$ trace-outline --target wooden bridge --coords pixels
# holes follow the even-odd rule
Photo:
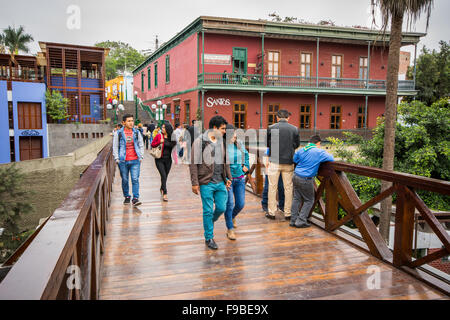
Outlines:
[[[449,299],[449,283],[421,269],[420,265],[449,253],[448,236],[439,223],[427,216],[427,208],[421,208],[445,245],[442,251],[421,261],[412,259],[409,245],[412,231],[409,214],[413,208],[422,204],[412,205],[415,193],[407,194],[409,206],[396,204],[405,215],[396,214],[396,244],[393,252],[382,245],[374,228],[366,218],[365,211],[369,205],[380,201],[389,191],[363,206],[346,183],[344,170],[360,172],[361,168],[336,163],[336,167],[322,168],[323,180],[317,189],[317,201],[324,219],[310,218],[315,225],[306,229],[293,228],[279,215],[275,221],[266,219],[261,209],[260,198],[251,192],[246,193],[246,206],[237,219],[237,241],[227,239],[223,216],[216,222],[214,233],[219,249],[213,252],[204,245],[201,202],[199,197],[191,192],[187,165],[173,165],[168,182],[169,202],[163,202],[159,193],[160,179],[152,158],[147,154],[141,169],[140,189],[142,205],[136,208],[122,204],[123,200],[119,173],[112,160],[111,143],[100,154],[62,205],[53,215],[4,265],[9,271],[0,285],[0,299],[340,299]],[[398,174],[394,192],[420,182],[422,187],[446,194],[450,192],[448,183],[408,175]],[[335,209],[339,203],[350,212],[362,235],[361,239],[355,240],[340,230]],[[253,166],[255,181],[252,185],[258,190],[261,166],[259,162]],[[369,176],[384,174],[380,169],[366,170]],[[324,189],[327,196],[324,204],[319,196]]]

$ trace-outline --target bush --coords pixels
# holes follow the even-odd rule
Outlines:
[[[398,109],[399,114],[396,128],[394,170],[421,176],[448,181],[450,177],[450,105],[448,99],[441,99],[430,106],[418,101],[401,104]],[[346,131],[346,142],[335,138],[329,139],[335,149],[334,154],[345,162],[381,168],[384,143],[384,119],[379,118],[376,127],[373,131],[373,138],[363,142],[361,137]],[[349,179],[362,201],[367,201],[380,192],[381,185],[380,180],[348,174]],[[435,210],[450,211],[450,197],[435,193],[419,190],[418,194],[429,207]],[[345,145],[358,142],[357,153],[346,150]]]

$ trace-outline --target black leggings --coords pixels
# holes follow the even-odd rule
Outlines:
[[[167,180],[171,167],[172,163],[172,159],[170,158],[161,158],[159,159],[155,159],[155,163],[161,177],[161,189],[163,192],[163,194],[167,194],[167,189],[166,184]]]

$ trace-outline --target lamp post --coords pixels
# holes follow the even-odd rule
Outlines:
[[[158,99],[157,104],[158,105],[152,104],[151,108],[155,110],[156,114],[156,120],[158,121],[158,125],[161,127],[162,123],[163,124],[165,116],[165,111],[167,108],[166,104],[162,104],[162,101]]]
[[[138,118],[138,101],[139,99],[139,103],[141,102],[139,98],[138,98],[137,91],[134,92],[135,98],[135,115],[136,113],[135,120],[135,125],[136,125],[140,122]]]
[[[122,105],[124,100],[123,93],[123,83],[121,80],[120,85],[120,91],[121,103]]]
[[[110,110],[113,109],[114,117],[114,124],[116,127],[117,123],[117,119],[118,113],[119,110],[123,111],[124,110],[124,106],[122,104],[118,104],[118,100],[116,99],[115,98],[112,102],[112,104],[108,104],[106,108]]]

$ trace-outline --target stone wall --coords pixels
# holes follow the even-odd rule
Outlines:
[[[112,124],[48,124],[48,133],[49,155],[51,157],[65,155],[74,151],[75,150],[87,145],[109,135],[112,131]]]

